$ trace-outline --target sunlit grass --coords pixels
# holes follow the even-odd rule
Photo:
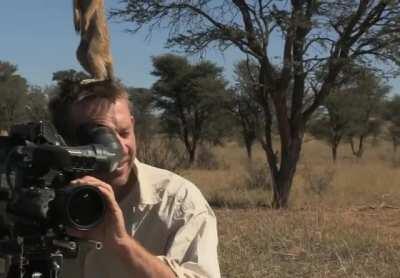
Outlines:
[[[354,158],[349,147],[345,145],[340,148],[337,162],[333,164],[330,154],[330,149],[325,143],[309,139],[303,146],[303,150],[291,192],[289,209],[277,211],[267,208],[271,198],[271,192],[263,189],[249,189],[246,184],[247,166],[248,162],[244,149],[233,143],[212,150],[223,167],[213,170],[201,170],[197,169],[181,170],[180,173],[197,184],[214,207],[217,215],[220,240],[220,260],[223,277],[400,277],[400,186],[400,168],[399,161],[388,144],[384,143],[376,145],[367,144],[365,154],[361,159]],[[257,145],[254,155],[254,162],[265,166],[265,158],[262,149]]]

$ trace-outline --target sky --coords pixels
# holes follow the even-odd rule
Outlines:
[[[14,0],[10,1],[0,0],[0,60],[7,61],[17,65],[19,74],[25,77],[31,85],[38,85],[42,86],[51,84],[52,73],[59,70],[70,69],[83,70],[76,59],[75,52],[79,44],[80,37],[74,32],[72,16],[72,0]],[[151,57],[162,54],[172,52],[172,50],[164,48],[166,37],[166,32],[160,32],[154,33],[150,40],[146,40],[147,32],[143,31],[137,34],[132,34],[125,31],[129,25],[118,23],[109,21],[111,44],[111,49],[114,62],[114,69],[116,76],[122,80],[125,85],[137,87],[150,87],[156,78],[149,74],[152,70]],[[223,55],[216,51],[210,51],[206,54],[205,58],[213,61],[224,68],[226,78],[232,80],[232,66],[243,57],[239,51],[232,50]],[[106,0],[107,8],[118,6],[118,0]],[[191,57],[192,62],[198,61],[200,57]]]
[[[18,66],[18,72],[27,79],[30,84],[43,86],[52,84],[52,73],[59,70],[71,69],[82,70],[75,56],[75,52],[80,39],[73,29],[72,10],[72,0],[0,0],[0,60],[8,61]],[[111,44],[115,75],[127,86],[142,87],[149,88],[156,79],[150,74],[152,70],[151,57],[162,54],[173,51],[164,47],[167,36],[165,31],[155,32],[150,40],[146,40],[147,32],[143,31],[133,34],[124,32],[129,25],[109,21]],[[229,80],[233,80],[233,65],[244,57],[238,50],[232,49],[222,54],[214,49],[207,52],[205,58],[213,61],[225,69],[225,77]],[[400,92],[400,78],[390,81],[394,91]],[[118,0],[105,0],[107,9],[118,6]],[[192,62],[197,62],[200,57],[191,57]]]

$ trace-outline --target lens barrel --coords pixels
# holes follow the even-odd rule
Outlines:
[[[55,209],[55,216],[56,220],[66,226],[79,230],[88,230],[93,228],[103,220],[106,207],[104,197],[98,189],[92,186],[87,186],[75,186],[65,187],[56,191],[56,197],[54,201]]]

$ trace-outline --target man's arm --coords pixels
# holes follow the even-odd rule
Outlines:
[[[178,277],[183,277],[220,278],[220,273],[217,250],[218,241],[217,232],[217,225],[215,216],[211,209],[207,204],[207,209],[193,215],[186,220],[184,225],[179,228],[170,240],[168,249],[165,257],[161,258],[171,267]]]
[[[158,258],[147,251],[127,233],[122,212],[115,198],[114,192],[111,186],[94,177],[86,176],[85,177],[75,180],[70,183],[74,186],[85,185],[90,185],[98,188],[102,193],[105,198],[107,207],[105,217],[102,223],[95,228],[88,231],[68,230],[69,235],[77,237],[101,241],[108,248],[114,252],[132,273],[132,277],[136,277],[151,278],[151,277],[164,278],[177,277],[170,268]]]
[[[127,237],[119,242],[114,248],[115,251],[118,255],[124,264],[131,267],[132,271],[132,277],[176,277],[172,270],[168,266],[155,256],[151,254],[142,247],[137,241],[130,237]]]

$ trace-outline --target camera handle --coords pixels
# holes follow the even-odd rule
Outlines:
[[[61,272],[63,259],[63,255],[60,253],[55,253],[50,255],[49,262],[49,269],[47,269],[49,276],[47,276],[41,272],[38,271],[30,273],[31,277],[27,276],[27,278],[61,278]]]
[[[19,262],[17,262],[11,265],[8,273],[7,278],[61,278],[62,274],[61,273],[63,262],[63,256],[60,252],[56,252],[45,257],[39,258],[26,258],[22,256],[19,258]],[[27,260],[29,260],[29,264],[27,264]]]
[[[39,258],[33,258],[29,259],[22,256],[19,258],[19,262],[12,264],[11,265],[8,273],[7,278],[61,278],[61,273],[63,261],[63,255],[59,252],[57,252],[45,257]],[[29,264],[27,264],[27,260],[29,260]]]
[[[45,250],[46,248],[40,252],[26,252],[22,237],[18,241],[19,250],[18,254],[15,254],[10,261],[8,275],[7,273],[7,278],[62,278],[63,254],[60,248],[66,251],[73,252],[77,251],[77,243],[73,241],[53,240],[52,243],[53,248]],[[57,250],[50,252],[51,249]]]

